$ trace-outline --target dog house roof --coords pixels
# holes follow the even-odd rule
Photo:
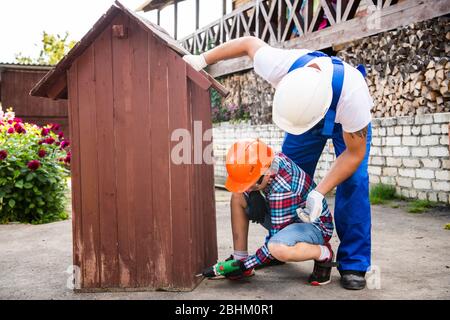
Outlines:
[[[95,40],[119,13],[124,13],[139,24],[143,28],[152,32],[170,48],[181,55],[191,54],[168,34],[164,29],[131,11],[117,0],[110,8],[94,25],[91,29],[71,50],[62,60],[39,81],[30,92],[30,95],[35,96],[57,99],[63,98],[67,98],[67,86],[66,71],[70,68],[72,64]],[[224,96],[228,95],[228,90],[224,87],[210,75],[204,71],[199,72],[220,94]]]

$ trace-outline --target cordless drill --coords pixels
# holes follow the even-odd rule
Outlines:
[[[245,271],[245,267],[243,262],[239,260],[228,260],[230,261],[219,262],[213,266],[207,268],[203,270],[202,274],[197,276],[203,276],[208,278],[212,278],[218,276],[232,277],[233,276],[240,276]]]

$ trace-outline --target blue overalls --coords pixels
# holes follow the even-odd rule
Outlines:
[[[340,241],[337,257],[340,271],[350,270],[366,272],[371,264],[371,211],[369,197],[369,187],[368,162],[372,133],[369,125],[366,144],[367,150],[363,161],[351,177],[337,186],[334,215],[336,228]],[[322,121],[304,134],[298,135],[286,134],[282,149],[282,151],[312,177],[327,140],[331,137],[337,157],[347,148],[343,138],[342,125],[335,123],[336,109],[342,90],[344,75],[344,64],[338,57],[331,57],[334,69],[332,82],[333,94],[332,102],[328,112]],[[328,56],[321,52],[312,52],[301,57],[294,63],[289,72],[305,66],[312,60],[318,57]]]

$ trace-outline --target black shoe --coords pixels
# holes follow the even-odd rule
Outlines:
[[[276,259],[272,259],[274,260],[271,260],[267,263],[260,265],[256,266],[255,269],[255,270],[259,270],[267,267],[283,265],[286,263],[281,261],[280,261]]]
[[[344,288],[348,290],[361,290],[365,288],[366,286],[365,274],[364,272],[352,271],[341,271],[341,283]]]
[[[315,261],[314,266],[313,273],[309,276],[308,282],[313,286],[320,286],[328,284],[331,282],[331,273],[332,267],[336,267],[338,265],[333,262],[334,257],[334,253],[329,243],[325,244],[329,249],[331,253],[331,259],[321,262],[319,261]]]

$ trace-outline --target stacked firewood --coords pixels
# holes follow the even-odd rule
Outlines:
[[[337,54],[352,65],[365,64],[368,71],[367,81],[375,104],[373,111],[374,117],[413,116],[427,113],[450,112],[450,93],[449,89],[450,73],[450,17],[442,17],[403,27],[393,31],[386,32],[354,42],[346,46]]]

